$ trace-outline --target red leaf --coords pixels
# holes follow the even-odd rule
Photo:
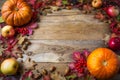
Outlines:
[[[32,80],[32,76],[33,74],[31,70],[26,72],[21,76],[21,79],[19,80],[27,80],[25,79],[30,78],[30,80]]]
[[[33,6],[33,7],[35,10],[40,8],[41,7],[42,7],[43,2],[39,2],[34,5]]]
[[[50,75],[46,75],[42,77],[44,78],[41,80],[51,80],[51,79]]]
[[[33,31],[30,27],[29,29],[28,27],[29,35],[32,35],[33,33]]]
[[[96,13],[95,18],[97,19],[104,20],[105,18],[105,17],[101,12],[97,12],[99,13]]]
[[[32,22],[29,26],[28,24],[28,28],[34,29],[38,27],[38,23],[36,22]]]
[[[81,56],[81,53],[79,52],[74,52],[72,56],[74,60],[79,60]]]
[[[38,16],[36,15],[40,12],[36,11],[34,11],[32,17],[32,21],[36,21]]]
[[[26,2],[27,2],[31,5],[33,6],[33,4],[34,6],[37,0],[26,0]]]

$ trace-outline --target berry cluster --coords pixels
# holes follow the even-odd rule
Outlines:
[[[86,60],[83,58],[81,58],[81,59],[75,62],[74,64],[75,68],[74,69],[79,73],[84,73],[85,71],[85,67],[87,67],[86,64]]]
[[[87,68],[87,60],[86,60],[88,55],[91,53],[87,51],[85,51],[81,53],[79,52],[74,52],[72,58],[73,56],[74,62],[70,63],[69,68],[70,66],[70,69],[74,72],[80,77],[84,76],[86,76],[84,75],[88,73]]]
[[[16,28],[16,32],[23,35],[28,35],[29,33],[29,32],[28,28]]]

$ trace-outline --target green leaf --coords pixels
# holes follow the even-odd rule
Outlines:
[[[4,21],[1,16],[0,18],[0,23],[3,23]]]
[[[120,21],[120,15],[118,15],[117,18],[118,21]]]
[[[28,77],[24,80],[32,80],[30,79],[32,78]]]
[[[68,0],[62,0],[63,5],[67,5],[68,4]]]
[[[74,79],[78,76],[76,74],[72,74],[74,75],[66,76],[66,80]]]

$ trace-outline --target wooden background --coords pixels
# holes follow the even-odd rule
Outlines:
[[[31,36],[29,36],[29,40],[30,40],[32,44],[29,46],[26,52],[33,52],[33,54],[29,56],[26,54],[24,54],[24,61],[27,57],[31,57],[32,59],[33,60],[38,63],[37,69],[45,68],[49,68],[51,66],[56,66],[58,71],[59,71],[64,74],[63,72],[67,67],[68,63],[72,61],[71,54],[75,51],[81,51],[85,49],[89,49],[91,51],[99,47],[105,47],[105,43],[104,38],[105,40],[106,35],[110,35],[110,31],[108,27],[108,24],[101,22],[93,18],[95,16],[88,14],[90,15],[83,14],[78,10],[76,9],[72,9],[74,10],[63,10],[55,12],[51,13],[53,14],[49,14],[46,16],[42,16],[40,17],[39,28],[35,30],[33,35]],[[120,80],[117,75],[113,80]],[[3,2],[6,0],[2,0],[0,3],[0,7],[2,5],[2,1]]]

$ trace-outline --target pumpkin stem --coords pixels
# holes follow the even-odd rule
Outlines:
[[[13,10],[18,11],[19,9],[17,7]]]
[[[105,66],[107,65],[107,61],[105,59],[103,62],[104,67]]]

